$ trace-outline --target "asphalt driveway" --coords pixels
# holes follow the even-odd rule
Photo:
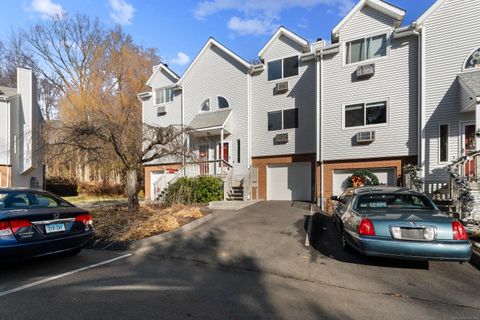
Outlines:
[[[0,297],[0,319],[83,319],[87,318],[104,319],[128,318],[165,319],[447,319],[457,318],[476,319],[480,313],[480,271],[469,264],[445,263],[417,263],[365,258],[355,254],[346,254],[341,249],[339,240],[329,219],[321,215],[314,216],[313,246],[305,248],[305,224],[309,206],[301,203],[262,202],[237,212],[217,212],[215,218],[188,233],[153,247],[143,248],[124,258],[31,287]],[[50,276],[58,272],[64,273],[73,268],[122,256],[126,252],[93,251],[87,250],[77,257],[51,261],[35,261],[24,267],[0,269],[0,283],[9,282],[3,288],[10,288],[41,280],[44,274]]]

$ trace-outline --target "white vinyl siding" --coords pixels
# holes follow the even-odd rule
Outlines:
[[[475,117],[475,112],[459,113],[459,106],[460,88],[457,82],[457,76],[462,69],[467,59],[472,52],[480,46],[480,34],[478,30],[478,12],[480,12],[480,0],[450,0],[445,2],[424,23],[425,37],[425,104],[424,108],[425,120],[424,136],[425,150],[425,184],[427,192],[431,192],[440,185],[447,183],[448,179],[448,174],[444,164],[438,162],[439,138],[439,124],[449,124],[451,134],[459,137],[451,138],[449,144],[450,160],[461,155],[461,122],[474,121]],[[445,50],[445,43],[455,44]]]

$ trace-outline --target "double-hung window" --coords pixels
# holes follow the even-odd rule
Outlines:
[[[377,58],[383,57],[387,55],[387,35],[385,34],[376,36],[355,40],[346,43],[346,63],[350,64]]]
[[[157,105],[173,101],[173,89],[169,88],[161,88],[155,90],[155,104]]]
[[[448,162],[449,158],[449,125],[447,124],[443,124],[439,126],[439,153],[440,151],[439,158],[439,162]]]
[[[278,130],[287,129],[298,128],[298,107],[293,109],[288,109],[277,111],[272,112],[268,112],[267,117],[268,115],[268,131],[274,131]]]
[[[290,77],[298,75],[298,56],[293,56],[291,57],[285,58],[277,60],[269,61],[267,65],[268,67],[268,81],[272,81]]]
[[[349,105],[345,106],[344,115],[344,127],[346,128],[359,127],[382,124],[387,124],[387,102],[383,102],[369,103],[364,103]]]

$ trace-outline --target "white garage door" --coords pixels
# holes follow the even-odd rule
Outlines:
[[[387,168],[385,169],[366,169],[374,173],[378,177],[380,184],[390,186],[397,186],[396,175],[396,168]],[[333,194],[338,196],[344,192],[345,188],[344,182],[347,178],[353,174],[354,170],[335,170],[333,176]]]
[[[267,168],[267,200],[286,200],[311,201],[311,163],[293,163],[295,164],[281,165],[269,165]]]

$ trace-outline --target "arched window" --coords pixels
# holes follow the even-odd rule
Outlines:
[[[229,104],[227,99],[221,96],[218,96],[218,105],[219,109],[228,108],[229,108]]]
[[[476,50],[470,55],[465,64],[465,69],[476,68],[480,68],[480,48]]]
[[[206,112],[210,111],[210,99],[206,99],[202,104],[201,106],[201,110],[202,112]]]

